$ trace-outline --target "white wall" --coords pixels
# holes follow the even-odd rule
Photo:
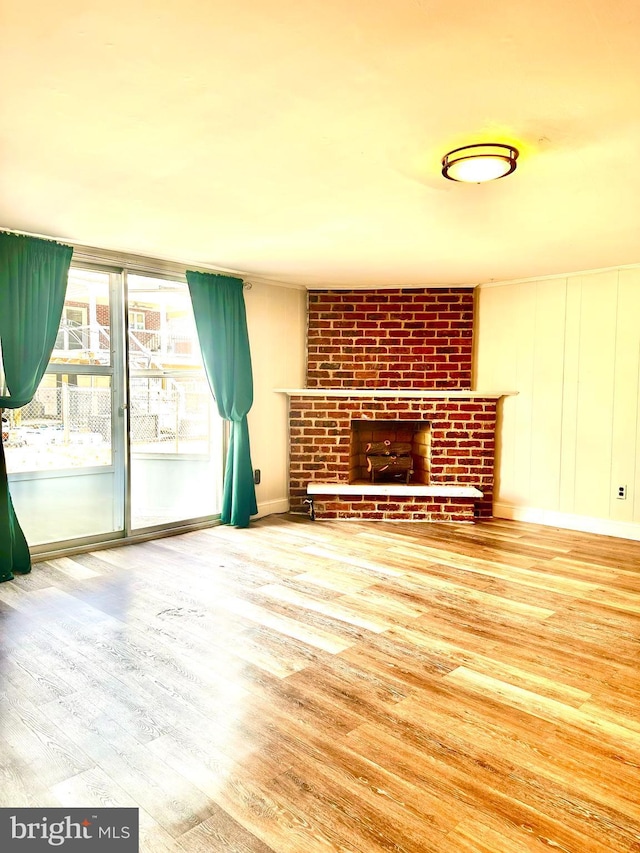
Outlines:
[[[248,416],[253,467],[261,469],[261,483],[256,487],[259,515],[288,511],[289,470],[288,401],[286,395],[274,393],[274,388],[303,387],[305,383],[306,363],[306,321],[307,295],[305,290],[257,283],[253,283],[250,290],[245,290],[245,297],[254,381],[254,404]]]
[[[497,480],[494,515],[636,539],[640,539],[640,267],[517,283],[479,287],[476,321],[476,359],[474,387],[479,390],[518,391],[518,396],[503,400],[497,455]],[[616,499],[617,485],[627,486],[627,500]]]

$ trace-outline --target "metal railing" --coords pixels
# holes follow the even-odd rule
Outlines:
[[[156,450],[160,452],[199,452],[209,445],[212,437],[211,398],[206,380],[168,377],[133,377],[130,386],[130,437],[132,449]],[[3,437],[7,448],[49,445],[96,444],[111,443],[111,412],[112,400],[110,387],[78,386],[64,382],[57,387],[40,387],[30,403],[18,410],[5,410],[2,417]]]
[[[129,357],[131,367],[139,369],[161,369],[167,362],[182,364],[200,364],[198,346],[191,336],[177,334],[172,331],[129,329]],[[96,364],[109,364],[111,354],[110,333],[109,328],[99,324],[82,325],[63,319],[56,340],[52,357],[52,361],[70,360]]]

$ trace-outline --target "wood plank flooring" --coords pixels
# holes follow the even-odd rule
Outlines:
[[[640,543],[498,520],[471,525],[316,522],[293,516],[270,516],[243,530],[219,527],[151,542],[34,564],[33,573],[0,586],[0,806],[136,806],[140,808],[141,850],[151,853],[324,853],[343,850],[352,853],[640,853]]]

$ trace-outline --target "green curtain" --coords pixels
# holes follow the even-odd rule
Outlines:
[[[5,382],[0,385],[0,408],[20,408],[32,400],[48,364],[59,327],[65,296],[69,268],[73,251],[71,247],[48,241],[4,232],[0,232],[0,341]],[[11,580],[13,572],[28,573],[32,567],[27,543],[16,516],[9,492],[4,448],[0,439],[0,581]]]
[[[199,340],[206,372],[221,417],[231,422],[230,437],[225,473],[221,519],[223,523],[247,528],[251,514],[257,514],[257,508],[247,421],[246,416],[253,402],[253,378],[242,281],[233,277],[190,271],[186,275],[189,286]]]

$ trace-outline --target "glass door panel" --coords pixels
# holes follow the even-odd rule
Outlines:
[[[109,467],[113,465],[111,418],[112,402],[112,377],[87,374],[57,374],[47,373],[43,379],[32,401],[21,409],[7,411],[5,416],[10,426],[5,452],[12,473],[44,472],[97,467]]]
[[[33,400],[21,409],[4,411],[7,428],[5,450],[12,498],[22,527],[31,546],[110,534],[124,530],[124,438],[121,419],[123,386],[112,346],[112,337],[117,341],[119,333],[111,328],[111,316],[121,294],[121,277],[118,273],[71,268],[59,332],[49,365]]]
[[[132,274],[127,274],[128,330],[131,530],[168,525],[218,514],[221,502],[223,423],[217,414],[203,368],[187,283]]]

